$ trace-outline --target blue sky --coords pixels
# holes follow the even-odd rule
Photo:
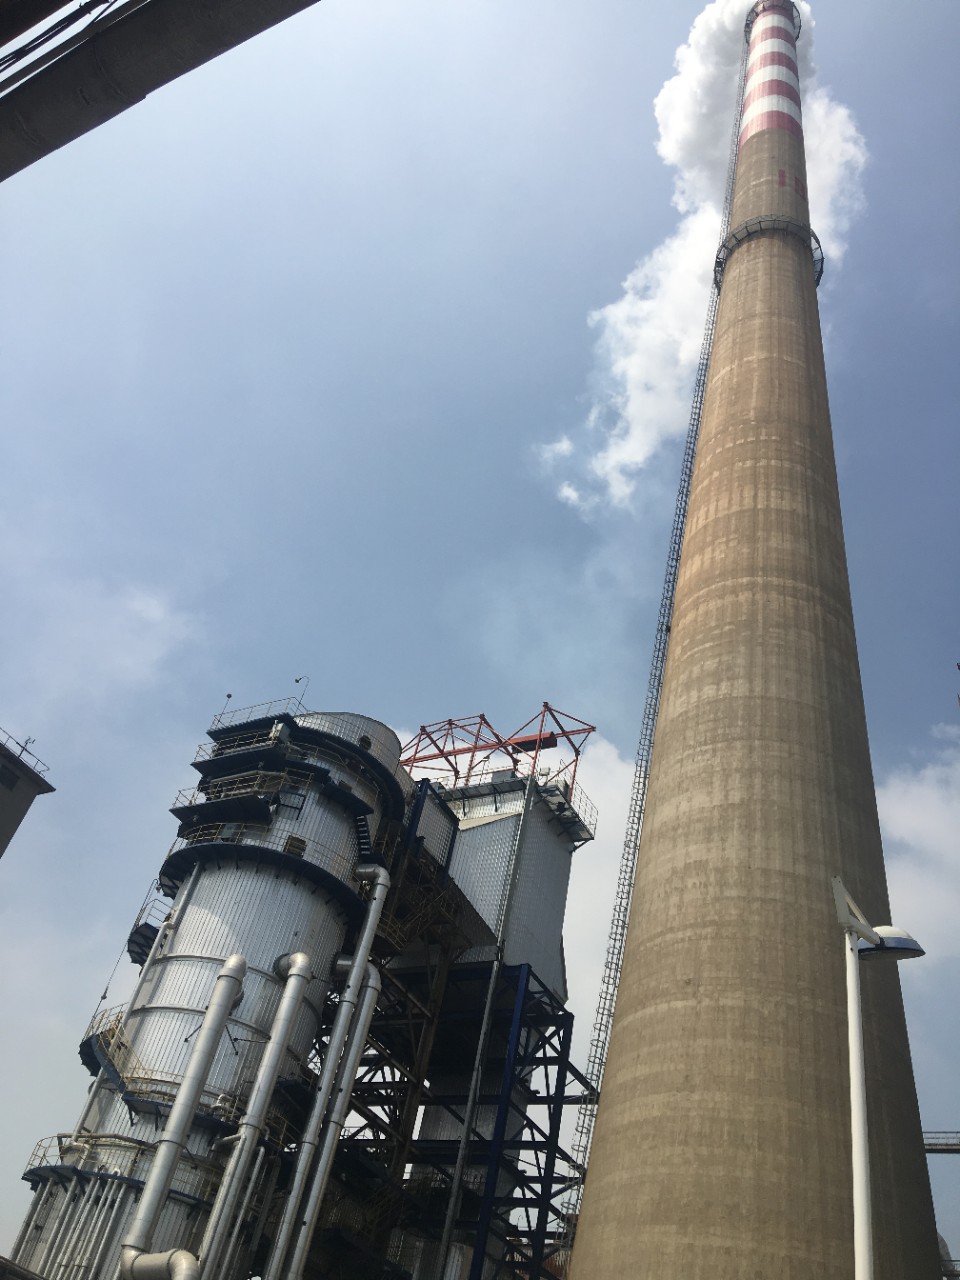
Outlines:
[[[582,1043],[589,1028],[646,680],[686,413],[671,427],[671,385],[656,400],[664,421],[641,465],[605,471],[593,464],[618,430],[626,379],[638,368],[636,309],[677,233],[691,233],[670,262],[677,349],[700,343],[710,184],[724,160],[711,136],[664,143],[673,167],[658,156],[654,106],[699,4],[506,0],[327,1],[213,63],[2,186],[1,406],[8,428],[0,513],[6,657],[0,677],[0,725],[34,738],[58,792],[37,804],[0,866],[0,956],[7,1030],[21,1051],[5,1054],[0,1249],[9,1244],[27,1199],[17,1179],[35,1141],[73,1123],[87,1081],[75,1048],[176,827],[166,808],[190,780],[192,751],[229,690],[238,706],[294,692],[293,677],[309,673],[312,705],[371,713],[400,729],[481,709],[505,731],[524,723],[544,699],[598,725],[601,736],[583,780],[600,807],[601,839],[581,852],[567,950]],[[868,158],[858,177],[848,158],[820,166],[832,194],[821,302],[860,653],[896,917],[928,946],[929,958],[903,972],[924,1123],[960,1129],[955,1083],[960,741],[957,736],[956,335],[956,85],[947,0],[930,3],[920,23],[886,0],[818,5],[803,35],[828,102],[849,109]],[[960,1254],[960,1168],[943,1156],[932,1161],[940,1226]],[[707,168],[692,198],[705,223],[691,227],[672,202],[675,178]],[[119,1003],[132,966],[123,958],[108,999]],[[684,361],[659,363],[682,383]]]

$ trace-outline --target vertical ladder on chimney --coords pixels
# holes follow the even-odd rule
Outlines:
[[[573,1160],[585,1169],[588,1161],[619,981],[643,820],[650,761],[661,693],[689,494],[719,300],[719,292],[712,288],[698,364],[659,609],[655,640],[635,765],[635,772],[599,999],[585,1074],[596,1090],[580,1107],[572,1144]],[[748,48],[745,40],[741,57],[737,95],[738,103],[729,156],[720,242],[725,239],[729,231]],[[580,1206],[583,1187],[582,1182],[570,1192],[564,1208],[567,1225],[564,1245],[569,1248]]]

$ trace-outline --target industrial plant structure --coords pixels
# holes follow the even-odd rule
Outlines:
[[[824,260],[809,219],[796,45],[801,19],[790,0],[760,0],[749,10],[724,229],[668,570],[605,983],[588,1077],[572,1068],[561,931],[571,852],[593,834],[593,812],[574,779],[588,725],[549,708],[506,739],[480,717],[425,726],[405,751],[387,727],[360,715],[308,712],[296,701],[219,715],[194,763],[201,780],[173,806],[180,830],[127,942],[141,977],[125,1007],[98,1009],[82,1039],[81,1057],[95,1079],[74,1130],[40,1142],[24,1174],[34,1191],[8,1273],[45,1279],[370,1280],[541,1280],[565,1266],[587,1148],[592,1154],[572,1262],[572,1280],[851,1280],[853,1243],[843,955],[830,882],[837,875],[873,922],[890,920],[848,586],[816,294]],[[0,175],[15,172],[171,78],[311,0],[237,1],[225,30],[186,0],[132,0],[6,97],[0,123]],[[878,1280],[935,1280],[941,1269],[896,967],[874,967],[863,977]],[[573,1157],[560,1146],[560,1120],[568,1104],[584,1103]],[[64,8],[54,0],[18,0],[21,15]],[[602,1075],[602,1098],[591,1149],[593,1105]]]
[[[5,852],[10,842],[37,796],[52,793],[55,789],[46,777],[48,767],[29,750],[32,740],[28,738],[22,743],[0,728],[0,857]]]
[[[572,1265],[573,1280],[631,1277],[695,1280],[849,1280],[854,1272],[844,955],[830,883],[837,874],[872,921],[890,919],[847,576],[816,294],[823,258],[810,225],[796,47],[801,22],[795,4],[761,0],[748,11],[729,221],[715,266],[719,297],[676,584],[665,609],[663,683],[655,689],[655,734],[648,772],[638,778],[642,835],[609,1049]],[[864,1021],[876,1236],[876,1276],[885,1280],[931,1280],[940,1275],[937,1241],[896,965],[880,965],[864,974]]]
[[[40,1141],[24,1172],[35,1193],[13,1250],[14,1274],[103,1280],[332,1278],[545,1276],[558,1230],[558,1197],[576,1173],[558,1143],[562,1112],[587,1086],[569,1062],[572,1017],[568,1010],[561,934],[572,851],[594,835],[594,811],[576,782],[577,758],[592,727],[547,706],[516,734],[502,738],[482,716],[424,727],[404,753],[391,730],[364,715],[311,713],[292,700],[218,715],[194,761],[200,783],[175,801],[179,832],[126,946],[141,975],[124,1007],[98,1009],[82,1038],[80,1056],[95,1079],[74,1130]]]

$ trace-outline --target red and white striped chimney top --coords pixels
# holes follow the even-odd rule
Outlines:
[[[743,144],[752,135],[766,129],[784,129],[802,137],[802,123],[796,47],[796,37],[798,32],[797,11],[792,3],[772,3],[768,1],[752,9],[747,67],[739,144]]]

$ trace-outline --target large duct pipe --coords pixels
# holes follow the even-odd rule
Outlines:
[[[372,963],[367,963],[361,999],[339,1067],[328,1121],[324,1131],[315,1170],[305,1199],[286,1280],[302,1280],[304,1267],[329,1177],[338,1143],[349,1109],[352,1090],[381,988],[380,974]]]
[[[7,0],[0,8],[0,45],[5,45],[68,6],[69,0]]]
[[[154,1231],[170,1187],[228,1018],[240,999],[247,966],[243,956],[235,953],[227,959],[219,972],[209,1004],[196,1039],[129,1229],[121,1245],[121,1272],[124,1280],[161,1280],[165,1277],[192,1280],[199,1275],[196,1258],[182,1249],[163,1254],[149,1254]]]
[[[388,873],[381,867],[374,864],[360,864],[354,870],[354,877],[361,882],[372,882],[373,886],[364,923],[341,997],[323,1064],[315,1098],[301,1143],[292,1183],[263,1280],[287,1280],[284,1263],[298,1220],[298,1212],[318,1144],[319,1137],[337,1075],[340,1060],[353,1020],[390,881]]]
[[[92,36],[0,99],[0,180],[7,178],[129,108],[155,90],[313,4],[316,0],[173,0],[144,0],[144,4]]]
[[[264,1132],[267,1112],[286,1050],[308,986],[313,978],[310,957],[300,951],[277,961],[277,970],[286,980],[271,1031],[250,1096],[246,1113],[240,1122],[229,1161],[208,1221],[200,1250],[201,1265],[204,1274],[214,1280],[228,1238],[230,1227],[256,1147]]]

